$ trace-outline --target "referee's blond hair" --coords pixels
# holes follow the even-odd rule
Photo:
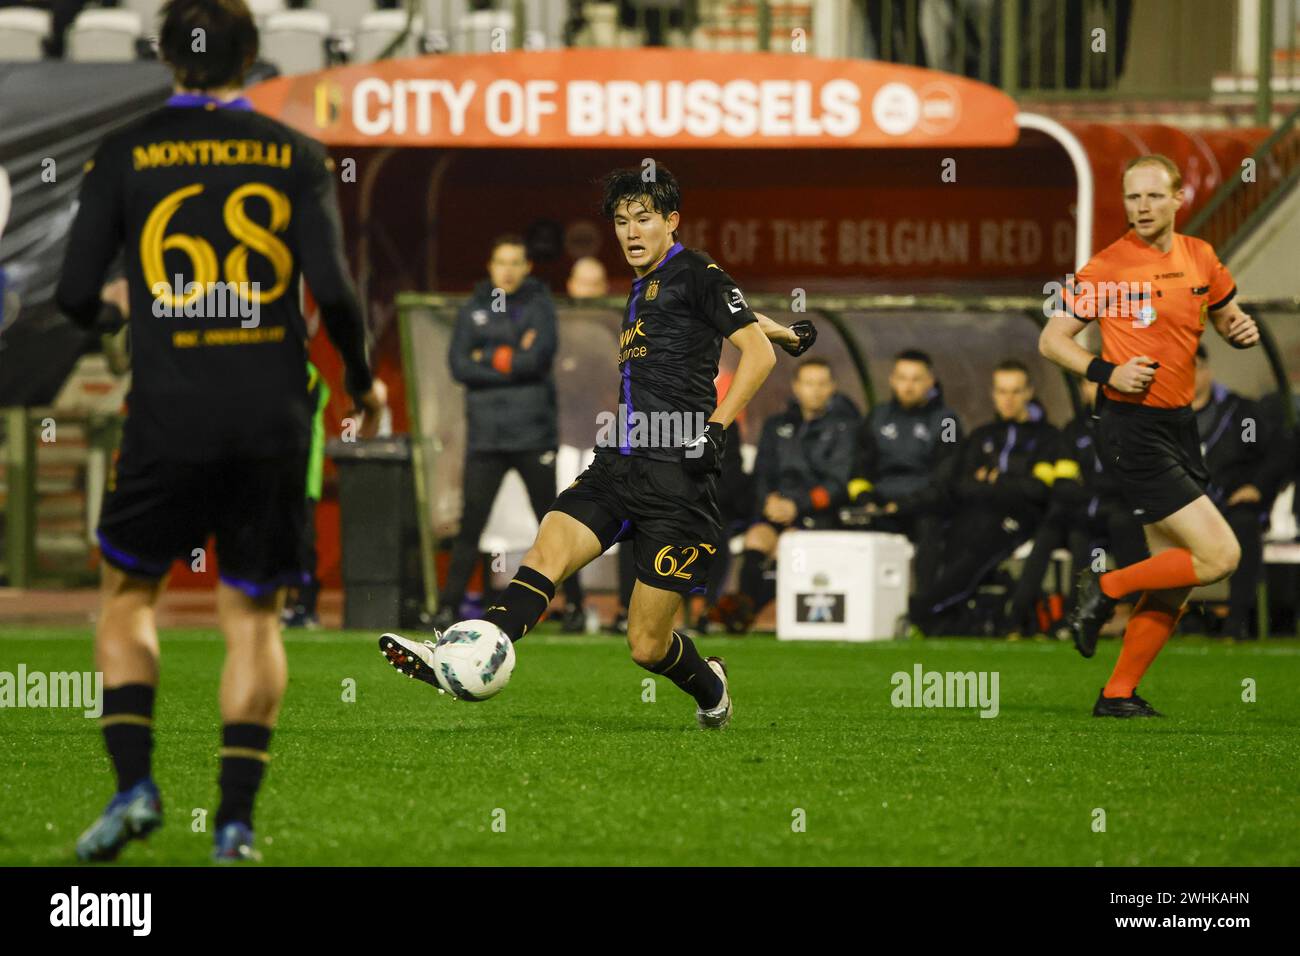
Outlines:
[[[1161,154],[1146,154],[1131,159],[1125,166],[1121,178],[1121,185],[1126,178],[1129,171],[1139,166],[1150,165],[1160,166],[1165,169],[1169,176],[1173,193],[1183,188],[1183,180],[1181,172],[1176,163],[1166,156]]]

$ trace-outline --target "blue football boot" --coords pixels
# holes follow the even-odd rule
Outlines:
[[[128,789],[115,794],[100,817],[77,839],[76,854],[81,861],[105,861],[115,859],[126,843],[133,839],[143,839],[162,824],[162,806],[159,792],[153,780],[146,778]]]
[[[261,862],[262,856],[254,847],[254,833],[248,825],[240,822],[232,821],[222,826],[215,835],[214,861],[223,864],[243,862]]]

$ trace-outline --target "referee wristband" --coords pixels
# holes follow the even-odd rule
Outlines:
[[[1094,358],[1090,363],[1085,374],[1085,378],[1096,383],[1103,385],[1108,384],[1111,375],[1117,366],[1115,364],[1107,362],[1100,358]]]

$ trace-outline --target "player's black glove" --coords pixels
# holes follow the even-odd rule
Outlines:
[[[813,346],[817,337],[817,331],[815,325],[809,320],[799,320],[788,327],[794,332],[798,338],[797,344],[790,345],[782,342],[781,347],[789,354],[796,357],[802,355]]]
[[[682,447],[684,469],[688,474],[699,477],[720,473],[722,458],[726,442],[725,428],[721,423],[710,421],[703,432]]]

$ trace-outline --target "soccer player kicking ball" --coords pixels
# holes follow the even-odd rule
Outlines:
[[[1192,587],[1224,579],[1236,569],[1241,552],[1234,533],[1204,491],[1207,476],[1192,408],[1196,349],[1208,317],[1217,332],[1234,348],[1252,348],[1260,339],[1255,322],[1234,302],[1235,282],[1207,242],[1173,232],[1175,216],[1184,199],[1181,173],[1165,156],[1145,155],[1128,163],[1123,176],[1124,205],[1131,229],[1082,268],[1065,295],[1066,310],[1055,314],[1040,335],[1040,352],[1059,365],[1100,384],[1097,430],[1106,467],[1117,476],[1123,496],[1144,530],[1151,558],[1101,575],[1086,567],[1079,572],[1076,606],[1068,624],[1081,655],[1094,656],[1098,633],[1122,595],[1143,592],[1126,627],[1119,659],[1093,710],[1094,716],[1148,717],[1160,714],[1136,693],[1138,683],[1173,632]],[[1074,339],[1093,318],[1101,321],[1102,357],[1095,357]]]
[[[727,726],[734,710],[725,665],[719,657],[702,658],[690,638],[672,629],[684,595],[704,588],[712,555],[724,544],[716,488],[726,430],[762,384],[776,362],[769,338],[794,356],[804,353],[815,341],[816,329],[804,320],[787,328],[751,311],[735,282],[703,252],[684,248],[675,238],[680,219],[680,191],[670,171],[658,165],[654,181],[643,181],[641,169],[615,170],[604,179],[603,210],[636,277],[626,304],[619,345],[620,380],[613,433],[598,435],[595,461],[558,497],[541,522],[538,536],[511,582],[484,617],[517,642],[542,618],[559,584],[620,540],[634,548],[637,580],[629,607],[627,639],[634,662],[652,673],[666,677],[696,700],[698,725],[708,730]],[[379,644],[397,670],[438,686],[431,667],[434,644],[384,634]],[[724,401],[716,403],[715,381],[723,337],[740,349],[740,359]]]
[[[385,386],[368,371],[362,313],[345,268],[331,164],[321,144],[253,110],[238,89],[259,48],[256,26],[244,0],[173,0],[163,7],[159,49],[175,74],[176,93],[164,106],[104,140],[85,176],[56,295],[61,311],[81,326],[130,320],[133,378],[120,453],[110,473],[97,532],[102,552],[102,601],[95,637],[96,666],[104,675],[102,733],[117,779],[117,794],[75,845],[81,860],[112,860],[130,840],[145,838],[162,823],[161,797],[152,777],[153,718],[160,656],[154,609],[174,559],[190,561],[214,534],[220,571],[216,610],[227,649],[220,685],[221,745],[214,856],[218,863],[257,859],[251,819],[288,675],[279,622],[287,585],[306,583],[301,546],[307,530],[307,486],[314,406],[308,384],[307,331],[299,305],[300,277],[305,277],[320,307],[322,322],[346,364],[348,390],[367,413],[360,434],[372,434],[385,403]],[[106,272],[120,249],[126,276],[108,286],[106,315],[100,291]],[[196,51],[192,38],[202,32],[207,45]]]

